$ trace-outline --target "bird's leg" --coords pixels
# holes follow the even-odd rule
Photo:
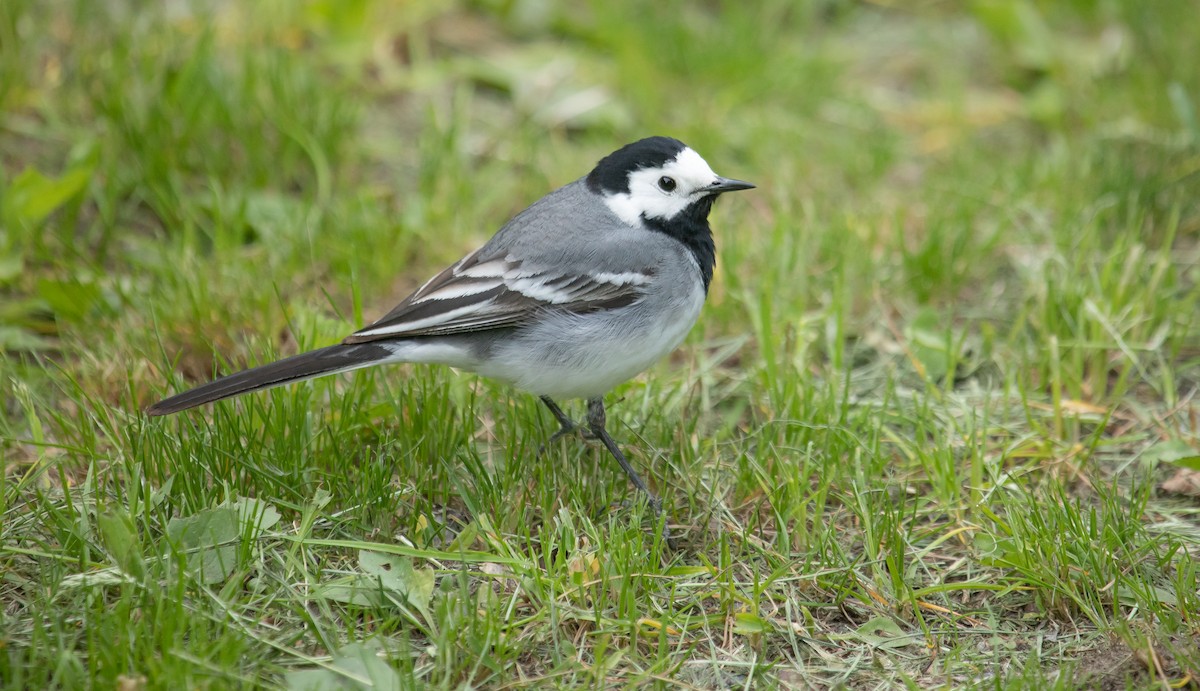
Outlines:
[[[615,458],[629,478],[640,491],[645,494],[656,515],[661,514],[662,508],[661,499],[651,492],[643,480],[639,477],[615,442],[606,430],[606,417],[604,404],[602,396],[588,399],[587,422],[589,429],[596,438],[600,439],[608,450]]]
[[[575,422],[571,420],[557,404],[549,396],[541,396],[540,399],[546,406],[560,424],[560,429],[553,434],[547,441],[540,446],[538,452],[539,456],[545,452],[548,447],[563,437],[576,431],[579,427]]]

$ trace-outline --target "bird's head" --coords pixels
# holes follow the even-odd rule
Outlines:
[[[754,188],[754,184],[718,176],[698,153],[678,140],[657,135],[627,145],[602,159],[585,179],[589,189],[603,197],[606,204],[619,218],[634,226],[668,224],[680,217],[703,221],[716,197],[722,193]]]

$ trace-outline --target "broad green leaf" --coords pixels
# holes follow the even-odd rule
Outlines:
[[[130,517],[124,514],[106,512],[97,515],[97,524],[106,549],[116,564],[126,573],[136,578],[142,578],[145,572],[140,543],[137,536],[136,530]]]
[[[368,689],[388,691],[398,691],[403,688],[400,676],[378,654],[375,647],[359,643],[353,643],[340,649],[329,666],[333,668],[315,668],[298,670],[287,673],[284,678],[286,688],[292,691],[328,691],[334,689]]]
[[[201,511],[191,516],[171,519],[167,527],[167,535],[185,557],[188,569],[201,583],[208,584],[220,583],[227,579],[236,567],[236,549],[232,543],[239,537],[238,513],[231,508],[225,506]]]
[[[1200,470],[1200,453],[1188,443],[1182,440],[1168,440],[1156,444],[1145,451],[1140,458],[1142,462],[1149,465],[1154,465],[1164,462],[1193,470]]]
[[[1191,470],[1200,471],[1200,455],[1192,455],[1178,458],[1170,462],[1174,465]]]
[[[906,646],[911,644],[915,641],[905,633],[895,621],[887,617],[876,617],[866,622],[856,630],[855,637],[878,648],[894,648]]]
[[[769,633],[773,631],[773,627],[769,622],[754,614],[750,613],[738,613],[734,615],[734,624],[733,629],[736,634],[747,635]]]
[[[411,559],[398,556],[364,550],[359,552],[359,563],[364,573],[375,577],[386,587],[404,595],[410,604],[424,611],[432,597],[435,581],[432,569],[414,569]]]
[[[251,534],[256,538],[266,531],[274,527],[279,521],[281,517],[278,511],[271,505],[259,499],[253,498],[240,498],[227,504],[237,513],[238,523],[242,534]]]
[[[172,519],[167,526],[167,535],[179,550],[185,554],[188,569],[203,583],[210,584],[223,582],[233,573],[237,564],[237,546],[244,540],[253,540],[278,523],[280,516],[274,507],[258,499],[241,498],[190,516]]]
[[[387,593],[376,580],[368,578],[360,574],[341,577],[319,585],[314,590],[315,597],[341,603],[376,608],[384,607],[387,603]]]
[[[3,217],[6,223],[16,226],[21,225],[35,225],[46,219],[49,215],[75,197],[83,192],[92,177],[92,171],[90,167],[71,169],[60,177],[49,177],[31,167],[26,169],[14,179],[3,196]]]
[[[924,376],[935,381],[942,379],[948,372],[952,358],[948,348],[954,341],[952,334],[942,325],[940,316],[933,310],[923,309],[905,326],[905,333],[911,353],[923,371]]]
[[[157,508],[167,499],[171,497],[170,492],[176,476],[171,474],[162,485],[152,490],[150,498],[150,507]]]
[[[402,600],[427,616],[435,584],[434,572],[430,569],[415,569],[410,558],[365,550],[359,552],[360,573],[343,577],[322,585],[316,592],[318,596],[340,602],[373,607],[384,607],[396,600]]]
[[[1124,603],[1131,606],[1144,605],[1148,601],[1174,607],[1178,605],[1178,599],[1175,593],[1163,587],[1142,583],[1137,589],[1125,584],[1118,585],[1116,591],[1118,598]]]

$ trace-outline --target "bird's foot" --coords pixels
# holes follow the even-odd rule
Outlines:
[[[548,449],[557,442],[568,435],[579,433],[583,438],[588,439],[588,431],[581,425],[576,424],[572,423],[563,426],[538,447],[537,454],[539,458],[545,455]]]

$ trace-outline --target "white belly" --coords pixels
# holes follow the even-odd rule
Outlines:
[[[703,288],[697,283],[696,289],[664,310],[647,310],[638,305],[609,313],[559,316],[496,350],[491,361],[475,369],[482,375],[508,381],[529,392],[554,398],[587,398],[599,396],[640,373],[668,354],[680,344],[698,318],[705,296]],[[656,322],[636,316],[650,311],[667,315]]]

